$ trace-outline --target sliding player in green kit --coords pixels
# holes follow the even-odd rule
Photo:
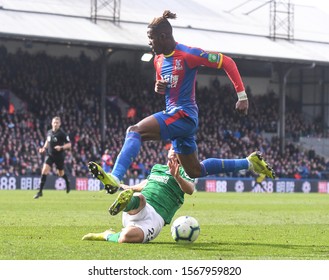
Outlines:
[[[123,210],[122,218],[123,228],[120,233],[112,230],[107,230],[101,233],[90,233],[84,236],[81,240],[107,241],[121,243],[145,243],[150,241],[157,237],[161,230],[165,225],[170,223],[176,212],[184,202],[184,193],[191,195],[195,190],[194,180],[188,177],[184,170],[179,163],[172,147],[168,153],[168,161],[167,165],[162,165],[158,164],[154,165],[148,178],[139,184],[131,187],[124,185],[120,186],[125,189],[120,193],[115,201],[109,209],[110,215],[116,215]]]

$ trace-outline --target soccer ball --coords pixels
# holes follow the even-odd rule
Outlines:
[[[171,229],[172,238],[177,242],[182,243],[189,243],[193,242],[198,238],[200,231],[200,227],[198,221],[194,218],[190,216],[182,216],[178,218],[173,222]]]

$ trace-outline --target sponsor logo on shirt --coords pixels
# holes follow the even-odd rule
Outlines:
[[[168,88],[176,88],[177,86],[178,81],[179,79],[179,75],[164,75],[163,78],[168,84],[167,85]]]
[[[169,178],[169,176],[161,176],[152,174],[149,176],[149,180],[153,180],[159,182],[167,184],[166,183],[168,182]]]

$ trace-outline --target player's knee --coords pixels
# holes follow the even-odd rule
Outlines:
[[[49,173],[51,168],[48,164],[44,164],[42,168],[41,174],[42,173],[44,175],[48,175],[48,173]]]
[[[128,127],[126,133],[133,132],[139,132],[139,127],[136,125],[132,125]]]

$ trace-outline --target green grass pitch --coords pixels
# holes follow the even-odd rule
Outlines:
[[[83,235],[90,232],[101,232],[108,228],[121,229],[121,215],[113,217],[109,215],[107,209],[117,195],[107,195],[103,192],[84,192],[72,191],[69,195],[62,191],[44,191],[44,196],[37,200],[32,199],[35,191],[0,191],[0,211],[1,215],[0,236],[0,260],[106,260],[110,259],[121,260],[127,259],[138,260],[176,259],[241,260],[300,260],[304,259],[329,260],[329,196],[325,194],[301,194],[215,193],[196,192],[191,196],[186,196],[184,205],[176,214],[175,218],[182,215],[191,215],[200,222],[201,234],[195,243],[187,245],[176,244],[172,239],[170,233],[170,226],[166,226],[155,240],[147,244],[118,244],[106,242],[80,241]]]

